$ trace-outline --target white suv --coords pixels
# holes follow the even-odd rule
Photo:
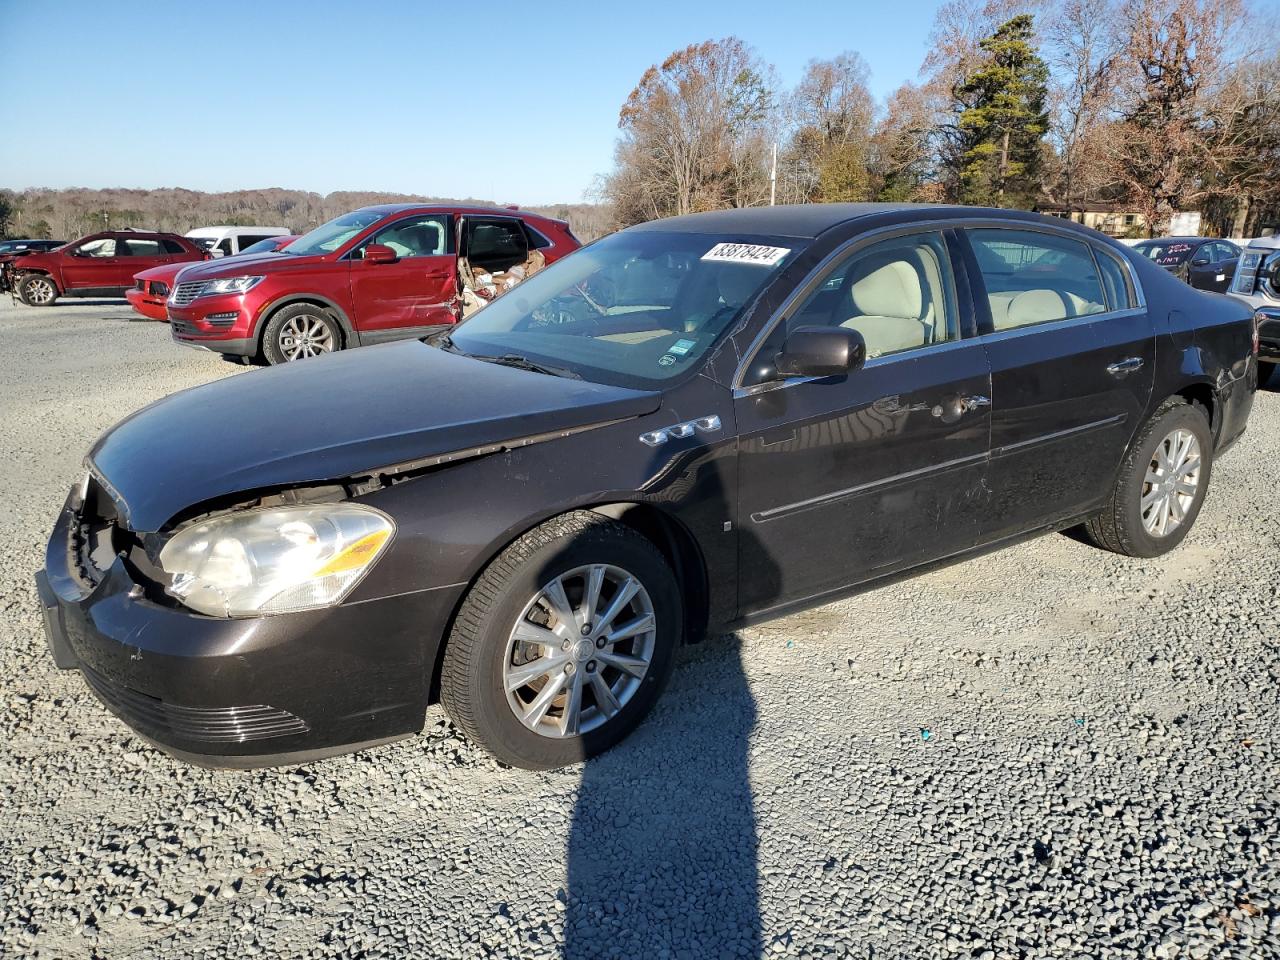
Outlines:
[[[1252,239],[1240,258],[1229,290],[1230,294],[1247,303],[1255,310],[1259,342],[1259,383],[1265,385],[1280,362],[1280,235]]]
[[[206,249],[215,257],[237,255],[247,247],[262,240],[274,237],[291,235],[292,231],[283,227],[251,226],[212,226],[197,228],[189,231],[184,235]]]

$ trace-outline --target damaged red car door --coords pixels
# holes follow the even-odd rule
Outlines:
[[[350,287],[357,325],[363,334],[454,323],[454,307],[457,293],[456,258],[449,217],[439,214],[411,216],[389,224],[350,253]]]

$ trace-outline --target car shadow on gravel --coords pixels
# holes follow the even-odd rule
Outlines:
[[[614,957],[688,958],[760,956],[756,821],[748,768],[748,745],[757,710],[741,665],[739,637],[710,638],[681,658],[658,712],[617,748],[586,763],[567,844],[568,890],[563,956],[568,960]]]

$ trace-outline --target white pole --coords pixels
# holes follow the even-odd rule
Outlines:
[[[772,148],[772,159],[770,179],[770,206],[775,205],[776,199],[777,158],[777,143],[775,142]]]

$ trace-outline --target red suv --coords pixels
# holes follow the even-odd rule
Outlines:
[[[31,306],[50,306],[61,296],[123,295],[133,284],[134,274],[154,266],[208,259],[210,255],[190,240],[175,234],[125,230],[97,233],[48,252],[27,255],[12,265],[16,273],[13,286],[22,302]]]
[[[186,268],[169,295],[167,309],[174,339],[189,346],[276,363],[388,340],[416,337],[461,318],[464,289],[478,291],[483,299],[508,287],[544,262],[552,262],[581,246],[563,221],[503,208],[400,204],[366,207],[339,217],[302,236],[280,252],[206,263]]]

